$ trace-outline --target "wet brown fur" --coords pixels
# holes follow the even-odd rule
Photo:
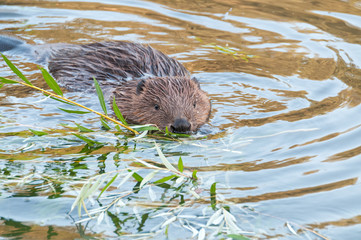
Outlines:
[[[202,125],[208,121],[211,107],[210,102],[205,92],[200,89],[198,82],[195,78],[191,78],[189,73],[181,63],[148,46],[134,43],[118,41],[114,42],[97,43],[85,45],[69,45],[64,49],[54,51],[49,62],[49,69],[52,74],[60,83],[73,90],[82,91],[94,89],[93,84],[93,76],[98,81],[109,100],[115,96],[116,102],[120,110],[129,123],[138,124],[154,124],[163,129],[172,125],[177,118],[186,119],[191,125],[191,131],[195,131]]]

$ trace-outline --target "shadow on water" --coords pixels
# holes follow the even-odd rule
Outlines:
[[[18,37],[30,44],[67,43],[77,44],[113,40],[124,40],[149,44],[182,62],[200,81],[203,89],[209,93],[213,107],[211,119],[203,132],[207,132],[207,139],[187,139],[182,142],[160,141],[163,153],[170,159],[182,156],[185,168],[189,171],[197,170],[200,178],[199,187],[209,196],[208,190],[213,182],[217,182],[217,194],[231,206],[240,207],[230,211],[240,217],[245,230],[253,232],[255,239],[297,239],[286,223],[296,223],[311,230],[300,234],[301,238],[315,238],[311,231],[315,231],[330,239],[356,239],[360,236],[361,212],[358,201],[361,196],[358,165],[361,154],[360,134],[361,70],[360,40],[361,6],[357,1],[248,1],[100,1],[82,0],[40,1],[2,0],[0,4],[0,33]],[[0,237],[31,239],[41,236],[47,239],[74,239],[81,234],[96,238],[115,238],[125,234],[148,233],[159,223],[152,209],[162,209],[161,205],[166,201],[170,209],[191,200],[189,196],[183,195],[169,196],[170,189],[176,185],[159,187],[155,190],[160,199],[151,203],[148,193],[140,191],[127,199],[128,205],[119,212],[111,210],[105,223],[82,223],[76,228],[73,220],[67,215],[80,187],[92,176],[136,165],[131,159],[138,158],[159,165],[159,160],[152,141],[134,142],[114,137],[112,133],[98,132],[94,137],[108,143],[96,149],[90,148],[74,138],[71,127],[78,123],[92,129],[99,129],[100,124],[96,116],[67,115],[60,111],[57,102],[46,100],[41,94],[23,87],[5,85],[0,90],[0,204]],[[17,52],[9,57],[37,86],[46,88],[34,60]],[[213,215],[209,211],[210,199],[205,199],[186,206],[182,215],[198,216],[198,224],[206,224],[201,217]],[[83,93],[67,93],[70,98],[99,110],[96,97]],[[174,239],[181,233],[190,238],[193,231],[172,224],[168,230],[169,238]],[[1,76],[14,77],[4,62],[0,62]],[[45,136],[35,136],[29,132],[28,128],[50,132]],[[124,184],[130,189],[139,187],[134,179]],[[231,51],[248,57],[238,59]],[[148,173],[145,168],[139,171],[143,177]],[[254,210],[244,210],[244,205]]]

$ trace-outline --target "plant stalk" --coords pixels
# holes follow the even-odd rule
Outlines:
[[[55,97],[57,98],[73,104],[80,107],[85,109],[98,115],[116,124],[121,126],[134,133],[135,134],[139,134],[138,132],[130,127],[129,127],[114,119],[108,116],[96,111],[85,106],[77,103],[73,101],[58,95],[48,91],[32,85],[27,84],[27,83],[15,80],[9,79],[10,80],[18,83],[23,85],[40,91],[50,96]]]

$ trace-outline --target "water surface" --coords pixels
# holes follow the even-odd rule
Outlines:
[[[305,227],[330,239],[358,239],[361,235],[361,209],[358,202],[361,197],[359,163],[361,159],[361,46],[361,3],[356,1],[228,1],[92,1],[88,0],[58,1],[26,1],[2,0],[0,4],[0,33],[18,37],[30,44],[65,43],[79,44],[100,41],[123,40],[149,44],[182,62],[199,80],[203,89],[209,93],[213,106],[210,122],[200,132],[208,137],[202,140],[186,140],[182,142],[159,142],[165,155],[175,162],[181,155],[186,168],[198,171],[200,188],[207,192],[213,182],[217,181],[217,193],[233,206],[240,207],[233,211],[244,230],[253,232],[254,239],[319,239],[310,231],[299,232],[299,236],[293,235],[286,223]],[[100,124],[96,116],[67,115],[58,109],[61,104],[44,98],[41,94],[20,86],[6,86],[0,89],[0,233],[2,237],[70,239],[85,235],[102,238],[116,238],[126,233],[149,233],[158,221],[150,218],[141,225],[135,217],[134,206],[128,205],[119,215],[99,224],[93,221],[88,225],[75,225],[74,220],[67,215],[76,194],[70,182],[83,180],[100,173],[109,172],[127,166],[134,157],[160,162],[150,140],[136,144],[114,140],[114,135],[100,132],[98,137],[111,144],[90,154],[82,152],[85,143],[63,133],[67,129],[59,124],[67,123],[74,126],[74,121],[92,129],[99,129]],[[24,56],[9,55],[10,59],[36,84],[45,87],[34,61]],[[184,214],[209,217],[212,213],[207,202],[198,202],[185,208]],[[100,111],[96,97],[79,93],[67,93],[74,99]],[[191,238],[193,232],[175,225],[169,227],[169,239]],[[141,192],[133,199],[139,212],[147,212],[148,192]],[[36,180],[25,187],[8,181],[31,175]],[[53,130],[52,134],[42,137],[32,136],[28,128],[39,130]],[[219,51],[220,48],[232,49],[245,55],[248,60]],[[0,62],[1,76],[14,77],[4,62]],[[44,176],[51,177],[56,194],[47,185]],[[240,211],[245,206],[252,208],[254,212]],[[134,181],[130,181],[127,188],[132,188]],[[184,237],[179,237],[178,231],[184,232]],[[55,180],[57,175],[62,176],[60,181]],[[120,153],[120,162],[115,156]]]

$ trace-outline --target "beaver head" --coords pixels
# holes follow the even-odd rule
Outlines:
[[[207,122],[210,115],[211,105],[210,101],[205,92],[201,90],[198,82],[195,78],[191,78],[187,76],[172,76],[170,77],[156,77],[145,79],[127,81],[113,91],[117,105],[125,118],[129,123],[138,124],[154,124],[163,130],[167,127],[169,131],[177,133],[184,133],[196,131],[199,127]]]

